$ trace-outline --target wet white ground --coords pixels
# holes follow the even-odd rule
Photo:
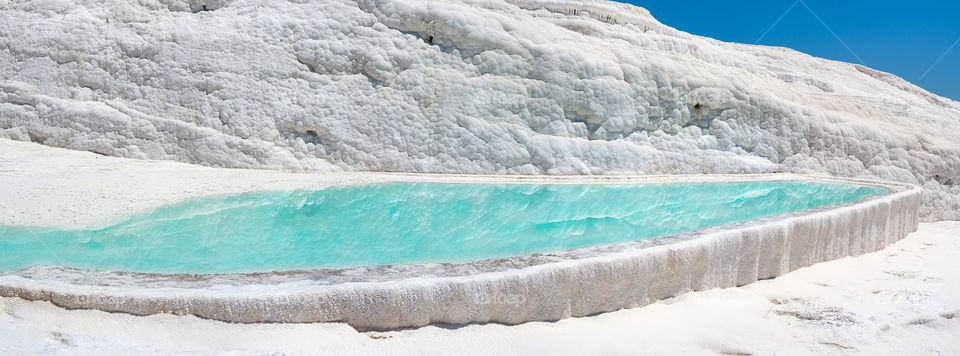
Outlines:
[[[360,333],[344,324],[233,324],[169,315],[142,317],[93,311],[66,310],[44,302],[29,302],[15,298],[0,298],[0,354],[204,354],[225,352],[239,354],[355,354],[378,353],[403,354],[575,354],[592,353],[635,354],[777,354],[952,355],[960,353],[960,222],[921,223],[919,231],[880,252],[824,263],[744,287],[692,293],[644,307],[557,322],[516,325],[472,325],[455,328],[428,327],[401,331]],[[310,187],[339,182],[386,179],[374,174],[305,174],[271,171],[210,169],[178,163],[121,159],[0,139],[0,222],[7,224],[54,224],[95,223],[111,216],[191,196],[258,189]]]
[[[142,160],[103,156],[92,153],[57,148],[0,138],[0,188],[0,224],[53,226],[70,226],[100,224],[117,217],[198,196],[268,190],[323,188],[328,185],[393,181],[496,182],[500,181],[521,182],[581,183],[675,181],[786,179],[797,178],[789,174],[618,176],[522,176],[440,175],[366,172],[317,172],[212,168],[176,162]]]
[[[471,325],[458,328],[427,327],[400,331],[359,333],[345,324],[231,324],[188,317],[165,315],[142,317],[96,311],[66,310],[44,302],[28,302],[14,298],[0,298],[0,354],[36,353],[70,355],[87,354],[177,353],[296,354],[357,354],[378,353],[401,354],[620,354],[773,354],[960,355],[960,251],[960,222],[922,223],[918,232],[880,252],[823,263],[793,272],[788,275],[742,287],[691,293],[644,307],[547,323],[538,322],[513,326],[497,325]]]

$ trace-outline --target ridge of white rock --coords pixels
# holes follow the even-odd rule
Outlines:
[[[787,171],[892,180],[924,186],[923,219],[960,219],[960,104],[932,94],[899,78],[858,65],[815,58],[788,49],[728,43],[691,35],[661,24],[642,8],[605,1],[468,0],[464,1],[383,0],[282,1],[278,0],[86,0],[82,1],[23,1],[0,5],[0,136],[116,156],[175,160],[212,166],[320,170],[364,170],[417,172],[539,174],[720,173]]]

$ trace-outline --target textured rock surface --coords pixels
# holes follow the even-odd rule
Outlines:
[[[687,292],[742,285],[777,276],[820,262],[877,251],[899,240],[917,229],[921,192],[919,188],[897,187],[898,192],[870,200],[837,208],[763,220],[743,226],[707,232],[677,243],[612,253],[596,257],[573,259],[510,270],[453,276],[417,277],[394,281],[341,283],[323,286],[298,284],[293,286],[250,285],[207,289],[81,286],[9,275],[0,277],[0,296],[47,301],[72,309],[94,309],[143,315],[170,313],[234,322],[344,322],[358,328],[392,328],[427,325],[432,323],[463,324],[474,322],[493,322],[513,324],[531,321],[554,320],[640,306]]]
[[[725,43],[676,31],[657,22],[644,9],[604,2],[360,0],[302,1],[194,0],[9,1],[0,6],[0,136],[125,157],[177,160],[214,166],[423,172],[561,174],[794,172],[882,178],[924,186],[924,219],[960,219],[960,104],[925,91],[894,76],[856,65],[818,59],[788,49]]]

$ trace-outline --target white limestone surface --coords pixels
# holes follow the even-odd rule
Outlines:
[[[960,219],[960,105],[890,75],[858,65],[818,59],[788,49],[727,43],[683,33],[659,23],[642,8],[602,1],[544,0],[341,0],[319,1],[251,0],[37,0],[0,3],[0,136],[113,156],[169,160],[237,168],[511,174],[763,173],[777,171],[874,178],[920,185],[925,189],[921,214],[925,220]]]

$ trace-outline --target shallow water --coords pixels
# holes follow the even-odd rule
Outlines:
[[[38,265],[54,265],[94,269],[162,273],[224,273],[331,268],[436,262],[459,262],[515,256],[660,237],[759,218],[851,202],[887,191],[883,188],[799,181],[674,183],[615,185],[567,185],[399,183],[334,187],[322,190],[248,193],[191,200],[120,220],[109,227],[70,229],[0,226],[0,272]]]

